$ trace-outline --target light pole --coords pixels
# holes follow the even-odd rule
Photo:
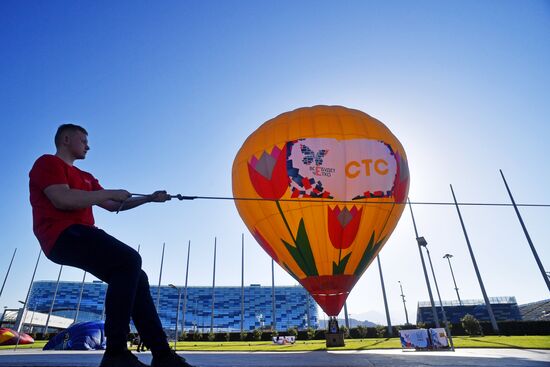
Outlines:
[[[161,282],[163,270],[163,264],[165,249],[165,243],[163,242],[162,252],[161,259],[160,269],[158,286],[157,291],[156,308],[158,313],[159,308],[160,300]]]
[[[191,241],[189,239],[188,246],[187,262],[186,269],[186,274],[184,292],[184,299],[182,315],[182,336],[185,340],[185,317],[187,309],[188,288],[188,281],[189,265],[190,249],[190,245]]]
[[[440,304],[441,312],[442,310],[443,321],[451,345],[451,350],[454,351],[454,345],[449,327],[448,328],[448,323],[445,310],[443,305],[442,302],[434,270],[429,250],[427,247],[427,241],[424,241],[424,245],[423,246],[425,249],[428,255],[429,262],[433,277],[436,290]]]
[[[31,280],[28,290],[26,298],[24,304],[23,312],[22,316],[21,321],[18,325],[15,326],[16,332],[20,332],[26,318],[27,308],[27,304],[31,293],[34,280],[36,272],[40,259],[42,252],[40,249],[39,253],[35,266]],[[17,350],[19,344],[20,338],[18,338],[14,350]]]
[[[519,210],[513,197],[511,191],[503,174],[502,170],[500,170],[501,175],[511,200],[519,221],[521,225],[529,245],[531,249],[536,262],[542,275],[548,289],[550,292],[550,279],[549,279],[542,263],[535,248],[528,231],[519,211]]]
[[[442,257],[447,259],[449,264],[450,270],[452,275],[453,283],[454,283],[455,289],[459,303],[462,307],[462,305],[461,299],[459,295],[458,289],[454,275],[450,260],[450,259],[454,256],[450,254],[446,254]]]
[[[0,298],[2,294],[9,274],[11,269],[14,258],[16,254],[17,248],[15,248],[7,271],[1,288],[0,289]]]
[[[74,321],[75,325],[77,323],[82,299],[85,282],[85,280],[87,272],[85,270],[82,281],[81,286],[79,297],[77,303],[76,311],[75,314]]]
[[[500,334],[499,328],[494,315],[491,304],[483,283],[480,273],[471,245],[465,226],[455,194],[451,184],[450,187],[454,202],[465,239],[470,255],[472,262],[480,287],[490,319],[492,326],[493,330],[496,334]]]
[[[6,306],[2,307],[4,308],[3,312],[2,317],[0,320],[0,327],[1,329],[4,320],[6,311],[8,307]]]
[[[424,259],[421,248],[425,241],[424,237],[419,237],[413,212],[411,204],[409,198],[407,198],[410,210],[415,233],[418,246],[419,253],[424,274],[431,305],[432,312],[436,327],[438,328],[440,327],[439,320],[435,306],[432,293],[431,288],[426,268]]]
[[[176,345],[178,338],[178,331],[179,313],[181,297],[181,288],[176,286],[173,284],[169,284],[168,286],[177,290],[178,292],[178,299],[176,316],[175,329],[174,349],[175,352],[176,350]]]
[[[403,303],[406,319],[406,324],[408,325],[409,323],[408,314],[406,306],[405,296],[403,292],[403,288],[401,282],[402,281],[398,281],[399,285],[400,285],[401,295]]]
[[[387,322],[387,326],[388,334],[391,337],[393,333],[392,330],[391,320],[390,318],[389,311],[386,294],[384,282],[379,255],[376,256],[378,262],[379,272],[381,283],[383,297],[385,308]]]
[[[51,315],[53,313],[55,301],[56,299],[59,286],[60,278],[62,273],[63,267],[61,264],[60,268],[53,297],[50,309],[47,318],[45,327],[44,334],[47,334]]]

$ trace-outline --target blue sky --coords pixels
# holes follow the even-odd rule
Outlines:
[[[81,124],[88,129],[91,152],[78,166],[95,174],[106,188],[125,188],[132,192],[150,192],[158,188],[188,195],[231,196],[231,164],[244,139],[265,121],[287,110],[320,104],[341,105],[359,109],[383,121],[401,141],[408,155],[411,175],[410,200],[451,202],[451,182],[460,202],[509,202],[498,169],[503,169],[518,203],[550,203],[547,148],[550,84],[550,6],[548,1],[511,1],[160,1],[3,1],[0,7],[0,86],[0,114],[3,130],[0,140],[2,203],[0,210],[1,239],[0,274],[2,281],[14,248],[19,248],[0,306],[15,307],[24,299],[39,247],[33,235],[28,192],[28,171],[39,154],[54,152],[52,139],[58,125],[68,121]],[[132,246],[141,245],[144,267],[154,285],[158,280],[162,242],[167,243],[163,284],[184,282],[187,241],[192,241],[190,285],[210,285],[214,236],[218,238],[218,285],[240,285],[240,234],[246,232],[246,282],[270,285],[269,259],[246,231],[232,201],[197,201],[149,205],[117,215],[96,209],[96,224]],[[464,207],[462,213],[489,296],[516,296],[520,304],[550,297],[512,208]],[[442,254],[450,253],[462,299],[482,298],[454,207],[424,206],[414,208],[419,232],[428,240],[443,299],[455,299],[450,272]],[[403,281],[410,315],[415,315],[417,301],[428,299],[409,212],[405,213],[381,255],[393,323],[404,322],[397,280]],[[385,320],[377,267],[374,263],[355,287],[348,301],[349,313],[381,322]],[[550,271],[550,208],[524,208],[520,209],[543,263]],[[36,279],[55,279],[59,268],[49,261],[41,261]],[[295,284],[294,280],[278,268],[275,281],[279,284]],[[81,280],[81,271],[67,268],[62,280]]]

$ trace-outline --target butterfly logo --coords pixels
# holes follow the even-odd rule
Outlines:
[[[320,150],[316,153],[307,146],[301,143],[300,147],[301,151],[304,156],[302,160],[303,164],[310,165],[315,159],[315,163],[318,167],[319,166],[323,164],[323,158],[327,155],[329,151],[326,149],[322,149]]]

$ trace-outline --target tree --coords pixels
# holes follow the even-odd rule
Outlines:
[[[470,314],[466,314],[461,320],[462,327],[463,327],[466,333],[470,336],[476,335],[480,335],[482,334],[482,330],[479,322],[474,316]]]
[[[382,338],[385,336],[387,328],[386,327],[386,326],[381,325],[377,325],[376,327],[376,331],[377,337]]]
[[[349,329],[344,325],[340,327],[340,331],[343,333],[345,338],[349,338],[350,334]]]
[[[197,341],[201,339],[201,333],[199,333],[196,329],[193,333],[193,340]]]
[[[361,325],[358,325],[356,328],[358,335],[361,338],[365,338],[367,335],[368,330],[365,326]]]
[[[258,341],[260,341],[262,337],[263,332],[262,329],[258,328],[253,330],[253,340]]]

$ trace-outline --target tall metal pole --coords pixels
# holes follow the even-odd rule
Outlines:
[[[181,288],[176,286],[173,284],[169,284],[168,286],[177,290],[178,292],[178,297],[177,308],[175,324],[175,330],[174,337],[175,335],[174,344],[174,351],[178,350],[177,349],[178,331],[179,314],[181,298]]]
[[[546,274],[546,272],[537,252],[531,239],[528,231],[524,222],[514,199],[512,195],[511,191],[503,174],[502,170],[499,170],[513,205],[513,206],[523,230],[536,262],[549,291],[550,291],[550,280]]]
[[[189,239],[188,246],[187,260],[186,269],[186,274],[184,292],[184,302],[183,306],[182,323],[182,336],[184,335],[185,331],[185,315],[187,306],[188,282],[189,261],[190,255],[190,245],[191,241]]]
[[[450,185],[451,191],[455,205],[463,231],[468,248],[471,258],[476,274],[484,299],[490,319],[494,332],[498,334],[499,330],[498,325],[494,316],[493,311],[482,280],[468,236],[461,214],[456,198],[452,185]]]
[[[401,281],[398,281],[398,282],[400,286],[401,291],[401,295],[403,303],[406,319],[406,325],[410,324],[409,323],[408,314],[406,306],[405,295],[404,295],[402,286]]]
[[[0,298],[2,294],[9,274],[11,269],[14,258],[16,254],[17,248],[15,248],[7,271],[1,288],[0,289]]]
[[[165,248],[165,244],[163,241],[162,253],[161,258],[161,262],[160,269],[158,286],[157,291],[157,296],[156,305],[157,311],[159,310],[160,296],[161,283],[163,268],[163,263]]]
[[[80,292],[77,304],[75,316],[74,321],[75,325],[76,324],[78,319],[79,313],[79,311],[83,294],[84,287],[85,283],[85,280],[87,273],[85,270],[82,281],[81,286]]]
[[[273,258],[271,262],[272,280],[272,330],[276,330],[276,309],[275,294],[275,290],[274,271],[274,262]]]
[[[347,306],[347,302],[345,302],[344,304],[344,308],[345,324],[346,327],[349,331],[350,327],[348,313]]]
[[[433,296],[425,263],[423,255],[421,249],[421,245],[425,239],[418,236],[417,226],[416,225],[411,203],[409,198],[407,198],[410,210],[414,228],[418,247],[420,257],[424,273],[426,283],[429,295],[431,307],[436,327],[438,328],[440,327],[439,318],[434,303]]]
[[[241,279],[241,334],[244,330],[244,232],[242,235],[242,252]]]
[[[26,318],[27,308],[27,304],[29,299],[33,284],[36,272],[42,252],[42,250],[40,249],[36,264],[33,273],[31,280],[26,297],[21,321],[18,326],[17,324],[16,331],[19,333],[21,330]],[[14,350],[17,350],[20,338],[17,338],[17,341]]]
[[[310,300],[309,293],[306,292],[306,301],[307,299],[306,305],[307,309],[306,312],[306,316],[307,328],[309,328],[311,324],[310,315]]]
[[[454,256],[450,254],[446,254],[442,257],[445,258],[448,260],[448,261],[452,277],[455,288],[454,288],[456,292],[459,303],[462,307],[462,301],[461,301],[456,282],[450,260],[450,259]]]
[[[215,294],[215,280],[216,260],[216,252],[217,240],[215,236],[214,250],[213,269],[212,294],[212,301],[211,314],[210,333],[213,333],[214,323],[214,314]]]
[[[393,333],[390,316],[389,311],[386,294],[384,282],[380,259],[378,254],[377,256],[377,260],[378,264],[381,283],[382,289],[383,298],[384,302],[387,321],[388,336],[390,337],[394,334]]]
[[[430,266],[432,273],[432,277],[433,277],[436,290],[440,304],[440,308],[441,308],[444,326],[446,330],[450,342],[451,348],[454,352],[454,345],[450,329],[449,328],[445,310],[443,305],[438,286],[430,254],[429,250],[426,245],[424,247],[427,252]]]
[[[106,283],[102,283],[102,286],[105,285],[105,291],[103,303],[103,306],[101,320],[105,320],[106,316],[105,314],[106,312],[106,302],[108,287],[109,286],[104,284]]]
[[[56,298],[58,290],[61,274],[63,269],[63,265],[61,265],[60,268],[57,280],[56,287],[54,292],[52,301],[51,305],[47,318],[45,327],[44,334],[47,334],[48,332],[49,322],[53,311]]]

